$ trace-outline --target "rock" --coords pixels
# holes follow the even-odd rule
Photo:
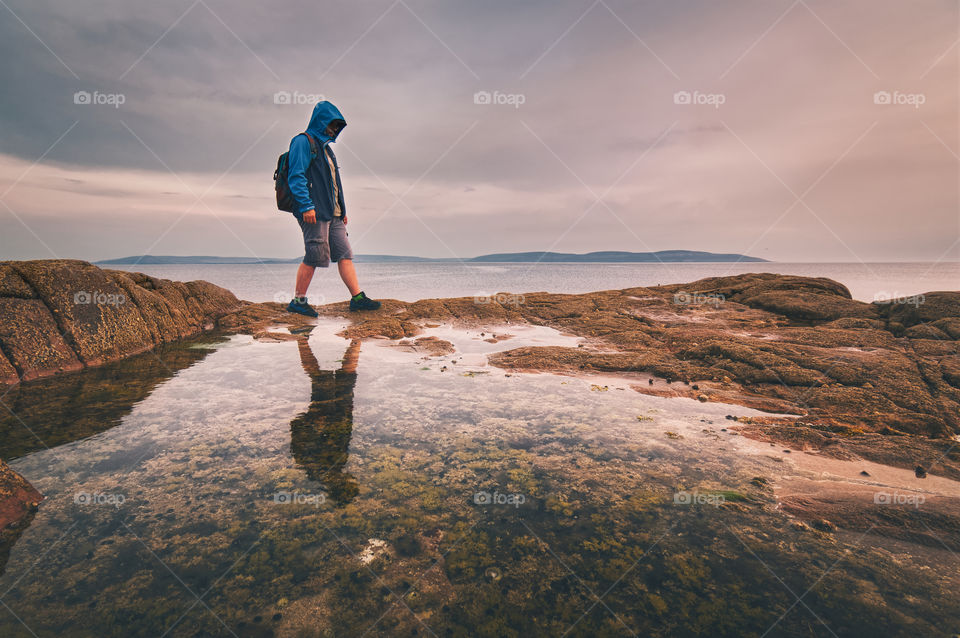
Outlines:
[[[918,464],[915,469],[915,477],[922,479],[927,477],[927,473],[924,467]]]
[[[30,484],[0,459],[0,530],[20,522],[36,509],[36,505],[45,498]]]
[[[824,532],[833,532],[837,531],[837,526],[828,520],[824,519],[820,519],[814,520],[811,524],[814,529]]]
[[[672,292],[685,291],[694,298],[719,299],[721,303],[732,301],[754,308],[765,310],[795,320],[811,322],[822,322],[851,317],[874,319],[880,318],[880,311],[870,304],[853,300],[847,288],[837,282],[824,278],[814,278],[766,273],[750,273],[728,277],[709,278],[688,284],[677,284],[665,287]]]
[[[44,497],[29,483],[0,460],[0,574],[3,573],[11,549],[23,532],[27,529]]]
[[[7,298],[0,298],[0,347],[6,356],[4,360],[9,367],[5,373],[0,369],[0,376],[4,377],[7,384],[15,383],[19,380],[27,381],[38,377],[82,369],[83,365],[75,352],[65,340],[54,317],[43,302],[38,299]]]
[[[230,291],[202,281],[183,283],[153,278],[143,274],[101,269],[86,262],[75,260],[0,262],[0,383],[5,385],[98,365],[150,350],[156,345],[196,334],[212,326],[217,319],[242,305]]]
[[[919,324],[937,322],[945,317],[960,318],[960,292],[951,292],[939,291],[925,293],[909,298],[905,298],[873,303],[878,309],[888,322],[895,322],[906,328],[910,328]],[[950,338],[957,339],[956,334]]]

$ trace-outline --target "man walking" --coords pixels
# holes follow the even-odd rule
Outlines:
[[[331,261],[337,263],[340,276],[351,294],[350,311],[374,310],[380,307],[381,303],[368,298],[359,286],[346,229],[347,219],[338,167],[334,153],[330,147],[346,124],[341,112],[331,102],[323,101],[316,104],[306,132],[293,137],[289,149],[288,185],[297,207],[295,215],[304,236],[305,256],[297,271],[295,296],[286,310],[316,318],[317,312],[307,303],[307,291],[316,267],[328,267]]]

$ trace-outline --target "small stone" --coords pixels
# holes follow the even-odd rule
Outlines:
[[[860,474],[861,476],[865,476],[869,477],[870,475],[867,471],[863,470],[865,471],[861,471]]]
[[[791,450],[789,449],[785,449],[784,448],[783,453],[789,453],[787,454],[791,453]]]
[[[827,532],[834,532],[838,529],[833,523],[825,519],[820,519],[812,522],[812,526],[816,529],[820,531]]]
[[[693,388],[691,389],[696,391],[700,389],[698,384],[694,384],[691,387]]]
[[[927,473],[924,467],[920,465],[918,465],[915,470],[915,476],[922,479],[927,477]]]
[[[653,385],[654,384],[654,380],[652,378],[648,380],[649,385]]]
[[[697,397],[698,402],[699,401],[702,402],[706,402],[708,401],[708,397],[702,394]]]

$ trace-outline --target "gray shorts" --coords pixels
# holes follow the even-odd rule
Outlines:
[[[297,220],[303,233],[305,249],[304,264],[316,267],[328,267],[331,261],[350,260],[354,258],[348,238],[346,227],[340,217],[335,217],[329,222],[318,221],[314,224],[310,224],[303,221],[302,216],[296,216]]]

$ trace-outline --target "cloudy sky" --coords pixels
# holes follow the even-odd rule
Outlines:
[[[958,196],[958,72],[960,21],[958,0],[769,0],[737,1],[530,0],[526,1],[408,0],[233,2],[222,0],[0,0],[0,259],[65,257],[95,259],[144,254],[292,257],[303,251],[295,221],[274,209],[272,175],[277,156],[305,126],[313,101],[322,96],[338,105],[349,123],[337,144],[355,252],[467,257],[491,252],[691,249],[743,253],[781,261],[892,261],[960,259]]]

